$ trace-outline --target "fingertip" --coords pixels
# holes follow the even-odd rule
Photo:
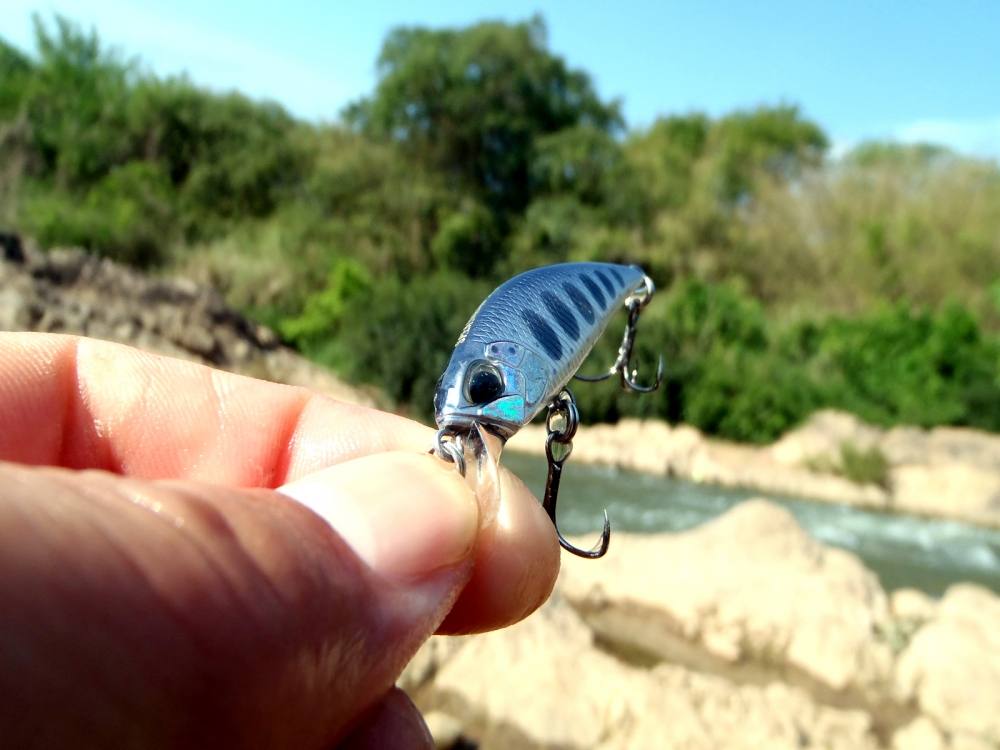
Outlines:
[[[443,634],[463,634],[481,632],[510,625],[526,617],[545,602],[554,587],[560,564],[560,549],[550,520],[533,494],[518,477],[508,471],[502,470],[500,500],[495,523],[483,531],[476,548],[472,576],[437,632]]]

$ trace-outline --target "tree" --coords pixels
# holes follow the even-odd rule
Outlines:
[[[388,36],[378,60],[379,81],[374,95],[351,106],[346,115],[353,125],[369,135],[399,142],[410,156],[449,176],[453,190],[470,191],[499,217],[521,212],[532,199],[530,163],[538,139],[569,127],[588,126],[606,133],[616,132],[624,125],[616,104],[600,101],[587,74],[569,68],[563,59],[547,51],[545,24],[539,17],[515,25],[487,21],[461,30],[397,29]]]

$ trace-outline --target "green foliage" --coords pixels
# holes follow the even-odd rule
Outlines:
[[[609,133],[622,123],[616,106],[600,102],[586,73],[569,69],[563,60],[547,51],[545,26],[539,17],[516,25],[488,21],[461,30],[395,29],[385,41],[378,62],[379,80],[374,95],[351,106],[347,116],[361,131],[378,138],[395,140],[417,161],[448,176],[452,189],[473,191],[480,201],[501,214],[522,211],[531,198],[530,165],[536,142],[541,136],[585,124]]]
[[[837,456],[823,455],[810,457],[804,462],[806,467],[813,471],[839,475],[857,484],[872,484],[887,490],[891,487],[890,462],[878,446],[862,448],[849,441],[845,441],[840,444]]]
[[[405,282],[396,277],[382,278],[362,304],[350,305],[341,319],[338,346],[351,356],[346,369],[353,378],[376,384],[397,403],[408,403],[415,413],[425,418],[430,417],[433,388],[449,358],[459,331],[490,290],[488,284],[472,281],[455,273],[435,273]]]
[[[181,78],[162,81],[147,79],[133,89],[128,113],[130,134],[135,144],[134,156],[161,164],[178,190],[187,229],[197,234],[200,226],[218,219],[264,216],[274,210],[282,196],[299,182],[304,174],[307,155],[289,135],[298,125],[279,105],[267,103],[256,103],[239,94],[211,95]]]
[[[735,204],[753,195],[760,173],[784,181],[796,178],[805,168],[820,165],[828,140],[818,126],[801,118],[797,107],[780,106],[772,108],[764,107],[755,110],[728,115],[715,122],[709,134],[710,179],[722,201],[727,204]]]
[[[365,305],[373,290],[374,281],[365,267],[350,259],[341,258],[336,261],[329,275],[325,288],[308,298],[303,311],[300,315],[283,320],[280,329],[283,336],[304,350],[326,344],[328,340],[335,340],[341,335],[343,322],[352,307]],[[338,366],[343,366],[344,362],[337,362]]]
[[[7,162],[22,165],[19,174],[0,174],[4,182],[17,181],[31,197],[17,211],[14,223],[35,234],[43,244],[77,244],[136,264],[152,264],[165,256],[170,242],[183,235],[189,238],[210,236],[231,220],[265,215],[276,208],[279,201],[302,177],[307,157],[290,134],[298,126],[278,105],[254,103],[239,94],[219,95],[203,91],[183,79],[160,80],[141,73],[136,65],[101,44],[95,32],[87,32],[59,16],[50,27],[35,18],[36,59],[27,58],[5,44],[0,49],[0,119],[0,151]]]
[[[873,484],[887,490],[890,485],[889,462],[884,453],[876,446],[865,449],[859,448],[848,442],[843,442],[840,448],[840,464],[844,477],[857,484]]]
[[[169,182],[156,165],[134,162],[111,171],[81,197],[66,191],[51,191],[29,195],[23,205],[22,220],[25,227],[44,245],[76,245],[106,255],[116,260],[144,267],[161,262],[164,244],[174,231],[173,226],[174,214]]]
[[[896,305],[859,318],[833,318],[825,326],[816,356],[817,365],[825,374],[825,386],[830,404],[853,412],[870,422],[888,425],[902,423],[930,426],[938,424],[965,424],[996,428],[1000,418],[1000,352],[995,341],[984,340],[977,322],[969,312],[957,306],[949,306],[937,314],[913,310],[905,305]]]
[[[502,255],[502,237],[496,220],[491,212],[480,204],[469,204],[445,217],[431,243],[431,253],[438,267],[454,269],[473,277],[487,276]]]

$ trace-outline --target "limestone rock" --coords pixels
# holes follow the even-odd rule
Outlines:
[[[981,467],[971,463],[948,462],[918,465],[906,465],[894,467],[891,472],[895,506],[908,511],[928,515],[941,515],[943,510],[951,517],[992,526],[1000,526],[1000,471]]]
[[[934,617],[937,609],[937,602],[926,594],[918,590],[910,588],[904,588],[893,591],[890,596],[890,606],[893,616],[898,619],[909,620],[919,622],[924,622]]]
[[[936,617],[917,632],[900,658],[896,670],[897,687],[901,695],[915,701],[919,709],[945,731],[969,734],[969,741],[978,740],[1000,744],[1000,598],[983,588],[968,584],[960,584],[950,588],[939,605]]]
[[[821,410],[812,415],[804,425],[787,433],[771,446],[770,452],[778,463],[789,466],[799,466],[812,459],[821,458],[837,459],[842,445],[846,443],[863,450],[877,446],[882,434],[878,429],[866,424],[856,417],[847,413],[830,410]]]
[[[925,717],[918,717],[894,733],[892,739],[892,750],[948,750],[948,743],[943,734],[931,720]]]
[[[778,682],[762,686],[733,684],[720,677],[696,673],[676,666],[662,665],[651,672],[652,689],[634,696],[623,725],[599,746],[602,750],[631,750],[635,748],[680,748],[696,750],[754,750],[761,748],[792,750],[807,748],[830,750],[876,750],[878,746],[869,718],[863,711],[836,709],[817,704],[802,690]]]
[[[850,553],[825,547],[807,536],[788,512],[763,500],[743,502],[721,517],[694,530],[676,535],[616,536],[614,551],[598,565],[566,558],[558,587],[603,638],[678,663],[701,668],[740,668],[748,679],[762,674],[815,683],[832,692],[853,690],[869,696],[878,692],[891,672],[891,652],[874,635],[889,622],[888,600],[874,576]]]
[[[802,689],[780,684],[737,685],[720,676],[698,674],[677,665],[660,665],[651,670],[631,665],[598,648],[588,628],[558,596],[524,622],[502,631],[461,639],[463,645],[451,653],[418,703],[426,710],[442,710],[459,718],[464,733],[485,750],[508,747],[618,750],[628,748],[681,748],[733,750],[747,748],[820,748],[876,750],[870,719],[863,712],[820,706]]]

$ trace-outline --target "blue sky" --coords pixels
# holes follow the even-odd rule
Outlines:
[[[386,31],[397,25],[461,26],[484,18],[518,20],[540,12],[548,23],[550,48],[592,76],[602,97],[620,98],[630,127],[649,125],[659,114],[704,110],[714,115],[762,103],[795,102],[827,131],[838,151],[871,137],[941,142],[967,153],[1000,157],[1000,3],[989,0],[841,2],[733,2],[573,1],[439,2],[434,3],[390,2],[347,3],[340,0],[222,3],[186,0],[3,0],[0,35],[24,48],[31,48],[31,14],[59,12],[97,29],[103,38],[162,74],[187,71],[194,81],[219,89],[236,88],[251,95],[279,100],[295,114],[314,119],[333,119],[346,103],[371,91],[375,82],[374,62]]]

